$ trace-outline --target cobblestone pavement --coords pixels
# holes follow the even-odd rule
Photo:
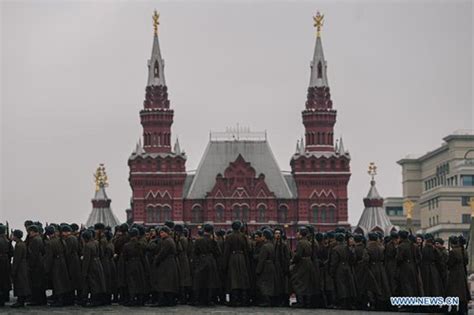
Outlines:
[[[134,314],[182,314],[205,315],[223,315],[246,314],[250,315],[271,314],[275,314],[284,315],[288,314],[307,315],[329,314],[340,315],[351,314],[351,315],[374,314],[411,314],[409,313],[377,312],[350,311],[342,310],[312,309],[271,308],[247,307],[249,308],[231,308],[223,306],[209,307],[201,307],[183,306],[154,308],[148,307],[126,307],[115,305],[112,306],[92,308],[74,307],[55,308],[49,307],[27,307],[19,309],[12,309],[8,307],[0,308],[0,314],[79,314]]]

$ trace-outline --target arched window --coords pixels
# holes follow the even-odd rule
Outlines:
[[[239,205],[234,205],[232,213],[232,216],[233,220],[240,220],[241,218],[241,209]]]
[[[322,207],[321,210],[321,215],[320,213],[321,219],[321,223],[325,223],[327,222],[326,215],[326,207]]]
[[[319,210],[318,206],[313,206],[312,209],[312,222],[317,223],[318,221],[319,214]]]
[[[167,221],[172,220],[171,208],[168,206],[164,206],[163,208],[162,206],[161,216],[162,222],[163,222]]]
[[[317,134],[317,143],[318,145],[321,144],[321,134],[319,131]]]
[[[278,221],[278,223],[284,223],[288,221],[288,208],[284,205],[280,205],[278,209],[277,217]]]
[[[149,223],[158,223],[159,221],[159,209],[156,208],[152,206],[148,206],[146,209],[146,222]]]
[[[163,136],[161,135],[163,134],[159,133],[157,139],[157,145],[160,146],[161,146],[162,142],[161,137]]]
[[[224,222],[224,207],[221,205],[217,205],[216,208],[216,222]]]
[[[265,211],[266,213],[266,207],[262,204],[260,205],[259,205],[257,213],[257,222],[265,222],[266,220]]]
[[[242,218],[241,218],[243,222],[248,222],[249,220],[249,210],[248,206],[244,205],[242,207]]]
[[[322,78],[322,65],[321,61],[319,61],[317,67],[317,76],[318,78]]]
[[[329,223],[334,223],[335,221],[335,208],[331,206],[327,209],[327,218]]]
[[[154,64],[154,76],[155,78],[159,78],[159,64],[157,60],[156,60]]]
[[[192,210],[192,215],[191,222],[195,223],[199,223],[203,222],[202,213],[202,208],[199,206],[194,206]]]
[[[158,172],[161,171],[161,160],[159,159],[157,159],[157,170]]]
[[[321,160],[320,162],[320,166],[321,170],[325,170],[326,168],[326,161],[325,160]]]
[[[153,133],[152,137],[152,141],[151,145],[154,146],[156,146],[157,141],[157,137],[156,133]]]

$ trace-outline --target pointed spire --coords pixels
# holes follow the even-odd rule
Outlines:
[[[179,140],[177,137],[176,140],[174,147],[174,150],[173,150],[176,155],[177,155],[181,154],[181,150],[179,142]]]
[[[335,144],[335,152],[338,153],[339,153],[338,147],[338,143],[339,139],[336,139]]]
[[[153,17],[154,34],[152,52],[150,60],[148,60],[148,81],[147,86],[166,86],[165,80],[164,73],[164,61],[161,56],[161,54],[158,37],[158,31],[157,31],[159,15],[155,10]]]
[[[296,149],[295,154],[299,154],[300,150],[300,147],[299,140],[297,140],[296,147]]]
[[[144,152],[142,145],[141,138],[139,138],[139,140],[137,144],[136,153],[138,155],[143,154]]]
[[[344,148],[342,136],[341,136],[339,141],[339,145],[338,152],[340,155],[344,155],[346,152]]]
[[[305,153],[305,146],[304,142],[303,137],[301,137],[300,144],[300,152],[298,152],[302,155],[306,154]]]
[[[313,17],[314,25],[317,29],[317,36],[316,43],[314,51],[313,59],[310,64],[311,68],[311,74],[309,87],[328,87],[327,72],[327,65],[324,55],[323,51],[321,38],[320,33],[320,29],[322,25],[323,21],[324,15],[321,15],[318,10],[317,15]]]

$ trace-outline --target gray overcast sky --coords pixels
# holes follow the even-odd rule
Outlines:
[[[349,186],[349,220],[355,225],[363,209],[362,199],[369,189],[368,163],[373,161],[379,166],[377,180],[378,190],[384,197],[401,195],[401,170],[396,161],[408,154],[422,154],[440,145],[443,137],[455,130],[473,128],[472,69],[473,7],[471,1],[430,1],[260,2],[256,1],[234,2],[210,1],[203,2],[115,1],[76,2],[66,1],[1,1],[1,197],[0,221],[9,220],[16,227],[29,218],[52,222],[85,222],[90,211],[94,187],[92,174],[99,163],[105,162],[110,180],[108,191],[115,214],[124,221],[131,194],[128,178],[127,160],[141,132],[139,121],[147,75],[146,63],[151,53],[152,35],[152,12],[156,7],[161,13],[159,34],[171,104],[175,112],[173,139],[177,136],[188,155],[187,170],[196,169],[207,143],[209,130],[222,130],[237,123],[255,130],[267,130],[271,146],[281,168],[287,171],[297,141],[303,134],[301,112],[304,107],[315,40],[312,16],[319,8],[326,16],[322,37],[333,101],[338,113],[336,136],[343,135],[345,145],[352,155],[352,175]]]

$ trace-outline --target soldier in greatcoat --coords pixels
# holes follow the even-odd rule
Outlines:
[[[153,261],[153,265],[156,270],[153,274],[156,278],[151,280],[156,283],[156,289],[159,294],[159,301],[157,306],[172,306],[176,305],[176,297],[179,292],[179,279],[178,268],[176,258],[177,251],[176,250],[176,245],[172,237],[170,235],[172,230],[167,226],[160,227],[160,245],[159,250]]]
[[[32,306],[38,306],[47,304],[45,289],[46,287],[46,282],[44,260],[45,251],[43,238],[41,237],[40,228],[37,224],[28,226],[28,237],[27,256],[28,268],[32,293],[31,296],[31,302],[27,305]]]
[[[224,246],[224,252],[225,268],[227,279],[227,287],[230,292],[230,306],[249,306],[249,297],[248,292],[250,288],[249,269],[249,245],[245,235],[241,232],[242,224],[239,220],[232,223],[232,231],[226,238]]]
[[[125,279],[128,290],[129,298],[129,302],[123,305],[128,306],[132,306],[143,305],[144,303],[143,295],[145,290],[145,277],[144,262],[145,256],[142,245],[138,242],[139,232],[137,228],[131,228],[129,232],[130,241],[124,245],[122,254],[125,266]]]
[[[442,279],[438,267],[440,264],[441,259],[440,252],[435,248],[434,243],[434,237],[430,234],[425,234],[425,243],[422,250],[421,272],[424,291],[425,296],[443,296],[444,292]]]
[[[55,299],[49,306],[64,306],[71,303],[66,301],[66,298],[71,291],[71,287],[66,260],[66,246],[63,241],[58,235],[56,229],[53,225],[48,225],[45,230],[45,234],[48,238],[48,242],[45,243],[45,255],[44,260],[45,270],[47,278],[51,279],[52,286]]]
[[[256,273],[256,282],[259,299],[259,306],[266,307],[275,305],[277,278],[275,263],[275,252],[273,242],[272,243],[273,234],[270,229],[263,229],[263,241],[257,258]]]
[[[416,252],[417,246],[411,242],[408,238],[408,231],[401,230],[399,232],[400,242],[397,248],[397,253],[396,255],[398,271],[397,271],[399,278],[398,285],[398,289],[397,296],[420,296],[420,293],[418,280],[416,260]]]
[[[274,239],[275,259],[276,279],[276,283],[275,287],[277,299],[276,300],[277,306],[289,306],[289,268],[291,256],[291,253],[287,243],[283,238],[283,230],[280,228],[276,228],[274,231]]]
[[[11,287],[10,273],[11,267],[11,258],[13,254],[13,248],[10,241],[6,235],[6,231],[7,227],[0,223],[0,307],[4,306],[6,301],[8,300],[7,297],[9,298]]]
[[[467,304],[471,298],[468,286],[466,274],[466,266],[468,263],[468,258],[462,246],[459,241],[459,237],[455,236],[451,236],[449,240],[451,247],[447,264],[448,268],[447,296],[459,298],[459,306],[457,310],[457,314],[467,314],[468,312]],[[456,311],[454,306],[454,311]]]
[[[79,248],[79,241],[77,237],[72,234],[72,227],[69,225],[63,225],[61,228],[61,234],[64,241],[66,245],[66,254],[65,254],[71,288],[71,291],[68,297],[70,303],[74,301],[74,300],[78,301],[81,297],[82,280],[81,279],[81,266]]]
[[[99,254],[99,244],[93,237],[93,231],[86,230],[82,232],[82,238],[84,242],[83,248],[82,265],[81,269],[82,271],[82,277],[83,287],[81,291],[83,296],[82,300],[80,304],[84,306],[99,306],[103,304],[102,296],[105,292],[105,278]],[[90,293],[90,301],[88,298]]]
[[[218,293],[217,290],[222,288],[221,281],[219,277],[219,272],[217,262],[221,254],[220,250],[217,243],[213,238],[214,227],[210,224],[205,224],[203,228],[203,233],[202,237],[196,240],[193,247],[194,267],[193,287],[194,295],[194,305],[209,306],[214,305],[214,300]]]
[[[337,305],[342,308],[350,308],[354,302],[354,298],[356,297],[356,292],[354,280],[351,267],[353,263],[354,257],[353,249],[348,246],[346,242],[345,235],[342,233],[336,233],[336,239],[337,245],[332,248],[329,265],[329,271],[334,281],[337,301]]]
[[[181,304],[187,304],[189,301],[191,288],[192,284],[191,273],[189,262],[188,254],[189,246],[188,239],[183,235],[184,229],[183,225],[179,224],[175,224],[174,229],[175,234],[174,237],[175,241],[177,250],[177,261],[179,269],[180,286],[180,290],[179,299]]]
[[[447,269],[447,263],[449,258],[449,254],[447,250],[444,245],[444,240],[440,238],[436,238],[435,241],[435,248],[437,251],[439,255],[440,259],[439,259],[436,267],[437,267],[439,274],[441,278],[442,288],[442,295],[440,296],[446,297],[447,278],[448,274]]]
[[[297,301],[291,306],[299,308],[306,307],[311,307],[311,297],[314,293],[313,289],[316,278],[315,272],[311,258],[312,254],[311,244],[308,240],[307,237],[309,233],[306,227],[301,227],[297,233],[297,237],[298,241],[294,255],[292,259],[290,269],[291,283],[295,293]]]
[[[372,275],[376,283],[372,286],[375,297],[375,308],[378,310],[383,310],[388,306],[388,302],[391,295],[390,287],[385,268],[384,267],[384,249],[382,244],[378,240],[377,234],[372,232],[368,234],[369,240],[367,244],[367,251],[369,258],[369,268]],[[378,290],[374,289],[377,288]]]
[[[27,297],[31,295],[30,282],[28,271],[28,266],[26,257],[27,255],[27,249],[25,243],[22,241],[23,233],[21,230],[14,230],[13,233],[13,240],[15,244],[11,274],[13,283],[14,293],[18,300],[10,307],[15,308],[24,307]]]

